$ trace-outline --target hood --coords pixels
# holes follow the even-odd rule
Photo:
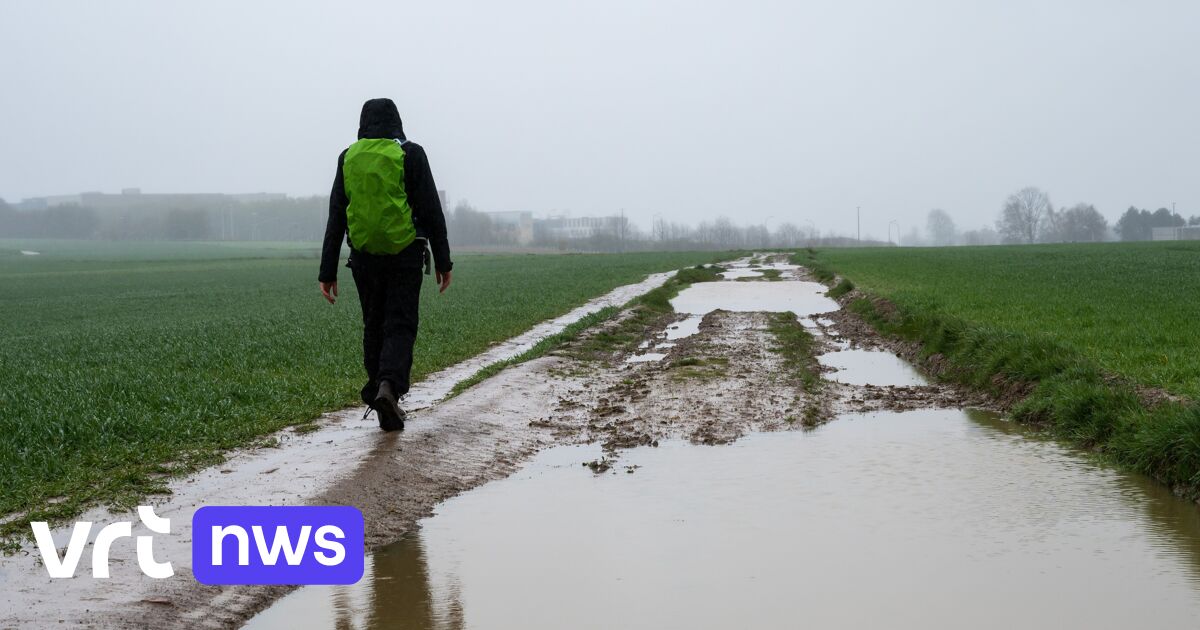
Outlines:
[[[402,127],[402,122],[395,104],[391,99],[383,98],[367,100],[362,108],[358,133],[358,138],[383,138],[406,139]]]

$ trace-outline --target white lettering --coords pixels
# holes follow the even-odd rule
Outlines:
[[[237,538],[238,548],[238,566],[245,566],[249,565],[249,542],[247,533],[241,526],[231,525],[226,527],[216,526],[211,526],[212,538],[211,552],[212,556],[212,565],[221,567],[223,560],[222,542],[225,536],[232,535]]]
[[[252,528],[260,556],[265,566],[274,566],[278,560],[279,551],[282,549],[286,557],[288,565],[293,566],[300,564],[312,529],[310,525],[305,525],[301,527],[300,539],[297,545],[293,548],[290,534],[284,525],[277,526],[274,538],[272,540],[270,549],[267,548],[262,527],[255,524]]]
[[[334,553],[314,552],[317,561],[326,566],[332,566],[340,564],[345,559],[345,546],[341,543],[328,541],[327,537],[342,539],[346,538],[344,532],[339,527],[332,525],[327,525],[319,527],[314,538],[316,546]]]
[[[70,578],[74,576],[76,568],[86,545],[92,522],[83,521],[75,523],[71,537],[61,559],[55,545],[47,522],[43,521],[31,522],[35,538],[38,547],[44,564],[51,578]]]

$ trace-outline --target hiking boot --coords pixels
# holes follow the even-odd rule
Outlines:
[[[378,416],[380,428],[384,431],[392,431],[403,430],[406,414],[399,408],[398,403],[390,382],[384,381],[379,384],[377,393],[372,405]]]

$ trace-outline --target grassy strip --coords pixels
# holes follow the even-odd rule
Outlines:
[[[1038,425],[1058,437],[1102,454],[1113,463],[1153,477],[1188,497],[1200,496],[1200,406],[1189,400],[1158,399],[1146,401],[1145,391],[1129,380],[1112,376],[1090,359],[1048,335],[1022,333],[974,323],[939,313],[935,309],[899,305],[874,296],[857,298],[847,306],[884,334],[921,344],[922,358],[939,354],[943,367],[940,377],[1003,396],[1015,390],[1025,395],[1010,411],[1015,420]]]
[[[489,364],[472,375],[456,384],[450,391],[448,398],[452,398],[483,381],[495,375],[507,367],[529,361],[544,356],[575,339],[586,330],[611,319],[622,310],[618,307],[609,306],[585,316],[579,320],[568,325],[561,331],[543,339],[524,352],[516,356]]]
[[[843,278],[837,284],[827,291],[827,296],[833,299],[838,299],[854,290],[855,288],[854,284],[847,279]]]
[[[768,329],[775,337],[778,344],[771,349],[782,356],[785,370],[800,380],[808,399],[804,407],[802,422],[805,426],[813,426],[820,420],[820,408],[817,395],[822,385],[818,363],[815,357],[815,340],[811,333],[802,326],[794,313],[769,313]]]
[[[801,265],[805,267],[814,278],[823,283],[831,283],[835,277],[835,273],[822,261],[817,257],[818,251],[812,248],[808,248],[792,255],[791,260],[792,264]]]

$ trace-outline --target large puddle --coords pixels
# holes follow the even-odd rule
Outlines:
[[[899,386],[915,386],[929,383],[915,368],[895,355],[887,352],[861,349],[846,349],[817,356],[820,364],[833,368],[835,372],[825,375],[829,380],[854,385]]]
[[[1082,455],[985,413],[928,410],[844,416],[811,432],[756,433],[728,446],[706,447],[677,442],[626,451],[609,474],[594,475],[579,463],[599,456],[595,447],[561,447],[544,451],[518,473],[442,504],[414,536],[373,555],[364,578],[357,586],[301,588],[249,622],[249,628],[797,628],[1195,628],[1200,617],[1200,520],[1195,507],[1148,480],[1101,467]]]
[[[770,282],[763,281],[749,282],[719,281],[693,284],[670,301],[676,312],[694,315],[703,315],[718,309],[736,312],[792,312],[801,317],[838,310],[839,306],[835,301],[825,296],[826,287],[817,283],[798,281]]]

